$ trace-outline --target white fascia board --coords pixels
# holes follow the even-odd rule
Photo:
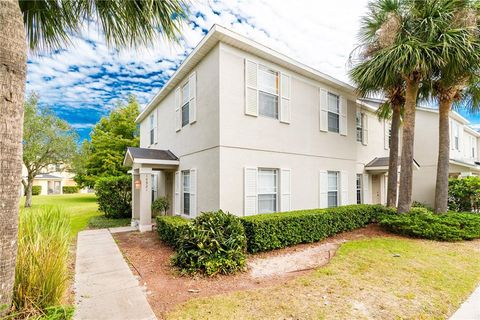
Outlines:
[[[178,161],[180,160],[164,160],[152,159],[136,158],[138,159],[134,159],[134,164],[141,164],[164,165],[169,165],[178,166],[180,162]]]

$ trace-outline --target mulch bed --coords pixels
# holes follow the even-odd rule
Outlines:
[[[280,274],[262,278],[254,278],[248,271],[240,274],[227,276],[217,276],[212,278],[180,276],[170,263],[170,258],[174,251],[168,246],[159,240],[156,232],[139,233],[135,232],[112,234],[131,267],[132,271],[139,277],[140,284],[146,286],[148,300],[158,318],[162,318],[177,305],[193,298],[210,296],[234,291],[247,290],[271,286],[277,284],[285,283],[289,280],[312,271],[312,269]],[[265,252],[249,256],[248,260],[272,257],[297,252],[329,243],[379,236],[390,236],[375,225],[349,232],[343,233],[316,243],[303,244],[269,252]]]

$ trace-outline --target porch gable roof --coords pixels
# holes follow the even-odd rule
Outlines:
[[[134,164],[155,165],[178,165],[179,161],[178,157],[169,150],[165,150],[145,148],[128,147],[124,158],[123,165],[132,167]]]

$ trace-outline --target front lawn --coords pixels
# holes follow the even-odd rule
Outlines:
[[[87,227],[90,218],[101,215],[102,213],[98,211],[98,207],[95,194],[82,194],[79,193],[75,194],[51,195],[45,195],[33,196],[32,203],[32,208],[43,206],[61,206],[71,214],[71,233],[72,237],[76,237],[77,233]],[[22,197],[21,206],[23,208],[25,197]]]
[[[376,237],[376,238],[351,241],[342,245],[337,254],[328,265],[306,275],[273,287],[234,292],[217,296],[193,299],[187,302],[168,315],[168,319],[347,319],[375,318],[380,319],[430,319],[445,318],[453,313],[474,289],[480,280],[480,240],[468,242],[449,243],[389,237]]]

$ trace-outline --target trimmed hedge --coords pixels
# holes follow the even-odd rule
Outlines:
[[[392,215],[382,217],[379,222],[381,226],[391,232],[398,234],[412,237],[443,241],[453,241],[470,240],[480,238],[480,214],[470,213],[463,213],[451,212],[444,214],[434,214],[425,209],[415,208],[406,214]]]
[[[305,210],[271,214],[264,214],[246,217],[242,219],[247,238],[247,250],[252,253],[282,248],[293,245],[303,243],[309,243],[318,241],[339,233],[359,228],[376,221],[379,216],[386,214],[391,214],[392,210],[380,205],[351,205],[333,208]]]
[[[63,194],[69,194],[78,193],[79,191],[79,187],[77,186],[63,186],[62,189]]]
[[[186,219],[179,216],[157,216],[156,219],[157,231],[160,239],[175,248],[178,240],[182,231],[187,227],[187,225],[191,224],[191,221]]]
[[[99,210],[103,212],[107,218],[126,218],[131,217],[131,201],[132,197],[131,184],[131,176],[126,175],[124,176],[116,176],[99,178],[95,185],[95,192],[97,197],[97,201],[99,205]]]
[[[41,194],[42,186],[32,186],[32,195],[39,195]]]
[[[245,269],[246,265],[246,238],[244,229],[240,218],[234,215],[219,210],[215,212],[205,212],[193,220],[193,222],[185,225],[186,227],[181,229],[180,235],[176,244],[176,253],[172,259],[173,264],[179,268],[182,273],[189,274],[201,273],[210,276],[234,273]]]

